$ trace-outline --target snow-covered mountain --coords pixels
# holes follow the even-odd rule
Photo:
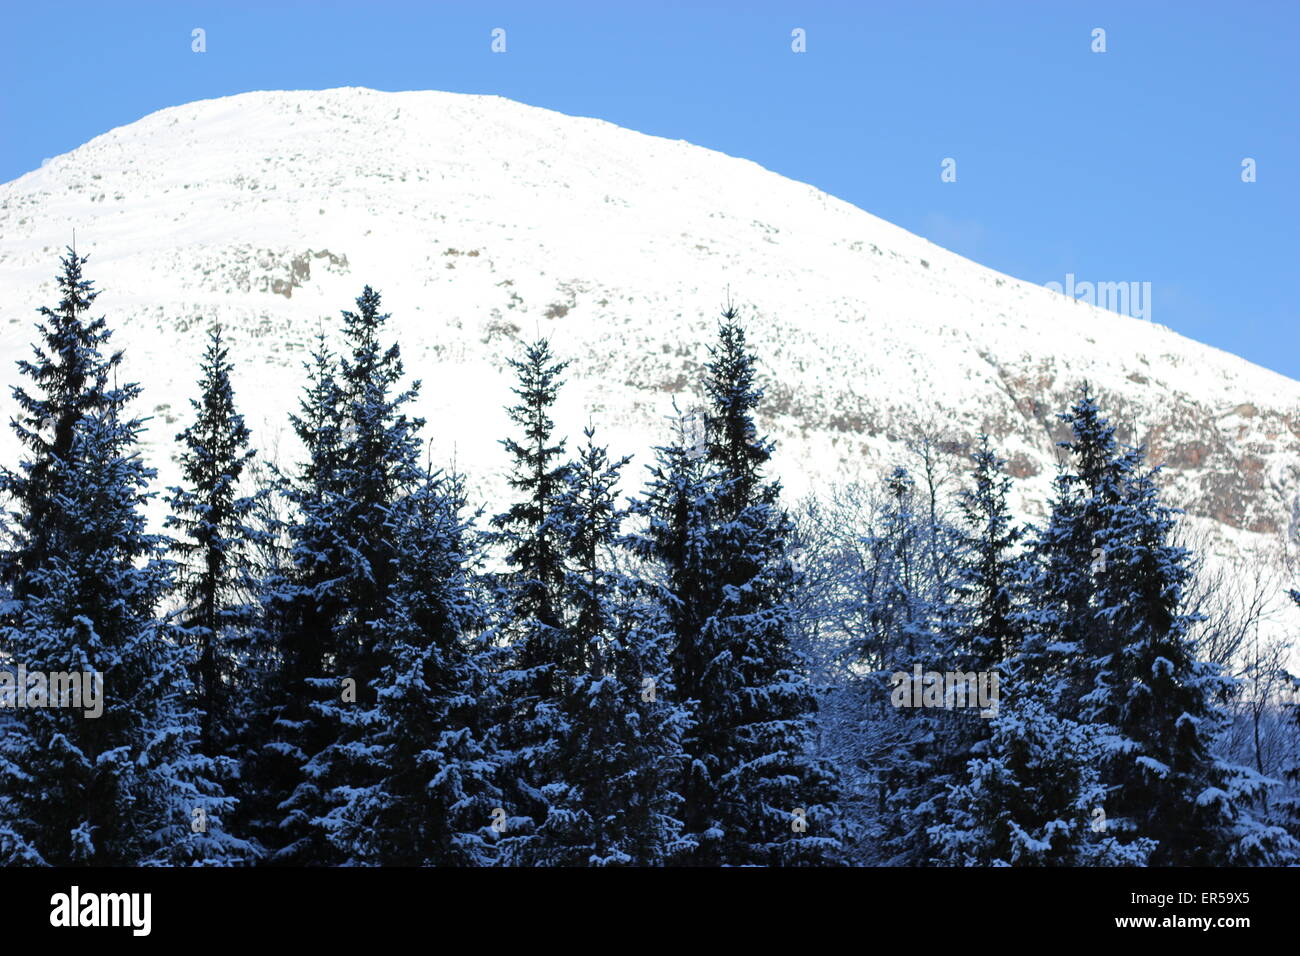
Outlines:
[[[962,441],[986,430],[1011,463],[1026,515],[1042,514],[1055,464],[1056,418],[1086,376],[1127,440],[1144,441],[1165,470],[1169,498],[1218,534],[1226,553],[1282,540],[1295,520],[1300,482],[1300,384],[1151,323],[1107,312],[975,264],[818,190],[721,153],[493,97],[348,88],[316,92],[258,92],[169,108],[107,133],[0,188],[0,382],[15,382],[14,360],[28,351],[36,305],[54,304],[57,254],[76,235],[130,371],[144,383],[152,458],[167,483],[175,479],[173,435],[187,422],[204,328],[218,318],[227,328],[240,369],[238,398],[264,449],[287,460],[293,453],[285,415],[298,399],[306,348],[369,283],[383,293],[411,375],[420,377],[434,461],[455,462],[483,498],[502,491],[510,377],[505,359],[539,331],[572,363],[558,422],[574,441],[590,418],[616,452],[635,452],[639,463],[664,435],[673,400],[691,406],[728,286],[765,366],[768,401],[759,419],[779,442],[777,468],[791,496],[839,478],[870,475],[902,461],[913,420],[946,430],[953,465],[962,465]],[[16,448],[6,429],[0,451],[11,462]],[[6,387],[4,418],[14,409]]]

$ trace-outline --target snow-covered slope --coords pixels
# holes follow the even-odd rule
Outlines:
[[[173,434],[185,423],[205,326],[221,319],[240,363],[239,398],[264,448],[287,459],[293,454],[285,417],[298,396],[306,347],[368,283],[384,294],[411,373],[421,378],[432,454],[468,472],[483,497],[500,492],[509,379],[504,359],[539,331],[573,362],[559,422],[574,440],[590,417],[613,447],[645,462],[674,399],[690,407],[726,288],[739,305],[764,366],[769,399],[761,421],[779,441],[778,469],[792,495],[839,477],[867,475],[902,461],[911,420],[930,421],[960,440],[987,430],[1011,461],[1026,514],[1041,514],[1055,463],[1056,419],[1086,376],[1128,439],[1146,442],[1166,468],[1169,496],[1220,533],[1227,551],[1281,539],[1293,521],[1300,482],[1300,384],[1152,324],[1106,312],[980,266],[817,190],[718,152],[490,97],[348,88],[318,92],[260,92],[174,107],[105,134],[0,189],[0,382],[14,382],[13,360],[27,351],[35,306],[55,303],[56,256],[75,231],[132,374],[144,382],[153,463],[172,481]],[[0,451],[10,461],[16,449],[6,431]]]

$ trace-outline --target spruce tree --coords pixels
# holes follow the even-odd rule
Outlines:
[[[509,569],[499,578],[499,633],[509,648],[509,665],[499,676],[499,699],[503,702],[500,780],[508,818],[503,843],[509,862],[552,862],[551,837],[539,832],[559,802],[568,799],[573,787],[559,758],[561,743],[571,732],[564,698],[569,676],[581,670],[583,647],[569,629],[564,616],[565,542],[558,504],[572,470],[564,455],[566,443],[553,437],[554,424],[550,416],[568,362],[556,361],[545,338],[527,345],[524,358],[509,360],[520,382],[513,390],[519,401],[508,409],[510,419],[521,431],[521,437],[501,441],[514,463],[509,481],[518,496],[508,509],[492,518],[493,541],[503,552]]]
[[[17,472],[5,469],[2,486],[20,505],[12,515],[23,545],[10,556],[16,559],[3,572],[15,597],[23,597],[29,575],[51,555],[49,543],[65,519],[52,504],[67,480],[62,470],[67,466],[78,426],[84,417],[109,407],[111,380],[122,361],[121,351],[105,354],[111,334],[104,317],[92,318],[87,314],[99,294],[81,270],[88,259],[69,248],[55,280],[62,298],[56,307],[39,307],[38,342],[33,345],[33,359],[18,361],[19,372],[31,381],[31,389],[14,385],[12,392],[21,414],[10,424],[27,455]]]
[[[956,644],[962,669],[993,670],[1019,652],[1023,629],[1024,593],[1024,570],[1018,547],[1025,533],[1015,523],[1007,500],[1012,482],[1003,470],[1005,463],[991,448],[987,436],[982,436],[979,449],[973,455],[972,485],[959,495],[959,506],[963,522],[959,544],[957,600],[964,610],[957,631]]]
[[[1156,842],[1148,838],[1121,841],[1107,834],[1106,792],[1097,767],[1105,751],[1104,729],[1053,714],[1036,688],[1011,679],[996,716],[989,719],[988,738],[971,754],[965,776],[951,785],[945,801],[943,821],[932,826],[929,832],[936,863],[967,866],[1143,866]]]
[[[697,865],[782,865],[822,861],[838,847],[833,828],[834,783],[827,767],[810,755],[815,704],[807,678],[807,663],[792,645],[794,622],[789,597],[795,574],[789,559],[791,523],[779,503],[780,487],[763,474],[773,446],[758,434],[752,417],[762,398],[753,359],[733,309],[725,311],[706,377],[709,407],[705,415],[707,455],[696,463],[704,475],[690,476],[692,456],[682,447],[660,453],[660,465],[641,509],[652,517],[640,547],[643,554],[665,564],[674,637],[674,685],[692,708],[692,725],[684,741],[689,763],[682,785],[685,834],[694,846],[681,862]],[[684,501],[677,492],[685,490],[695,497]]]
[[[170,618],[158,614],[172,583],[166,540],[148,532],[144,513],[154,472],[141,461],[137,443],[142,423],[125,415],[140,386],[110,384],[121,355],[104,360],[99,350],[110,335],[103,318],[83,325],[80,314],[94,295],[79,271],[84,259],[71,254],[63,260],[64,305],[47,311],[37,363],[19,363],[35,391],[15,390],[25,414],[12,425],[29,452],[18,473],[5,475],[19,507],[15,593],[2,642],[15,661],[30,673],[78,675],[82,700],[28,698],[28,707],[15,710],[0,740],[0,863],[60,865],[228,864],[252,859],[257,850],[224,829],[234,803],[213,780],[211,761],[197,752],[198,720],[189,705],[188,657]]]
[[[197,663],[193,676],[201,722],[201,751],[211,757],[230,753],[241,730],[242,716],[231,711],[232,696],[238,711],[241,695],[235,688],[248,668],[255,665],[251,652],[259,616],[256,602],[259,584],[254,552],[267,533],[252,524],[261,493],[242,494],[245,471],[256,452],[249,447],[250,433],[235,405],[231,374],[233,368],[220,326],[213,326],[201,366],[200,399],[190,399],[197,419],[176,437],[183,446],[180,463],[185,485],[170,489],[168,525],[180,534],[174,546],[180,562],[181,592],[184,608],[181,623],[197,650]]]
[[[1104,779],[1117,789],[1119,813],[1138,821],[1139,831],[1160,841],[1151,858],[1152,865],[1229,865],[1273,863],[1295,847],[1282,830],[1259,821],[1249,807],[1263,795],[1269,783],[1252,769],[1227,763],[1214,755],[1214,742],[1228,721],[1223,706],[1233,687],[1215,664],[1197,659],[1189,631],[1196,618],[1185,610],[1183,596],[1191,571],[1188,551],[1172,543],[1177,513],[1159,500],[1154,471],[1142,471],[1130,480],[1124,508],[1119,512],[1105,582],[1107,624],[1114,641],[1091,649],[1084,659],[1085,672],[1091,671],[1092,689],[1083,699],[1085,715],[1119,730],[1119,739]]]
[[[418,394],[419,382],[402,388],[403,368],[398,344],[384,345],[380,338],[389,316],[380,312],[381,296],[367,285],[356,301],[357,312],[343,311],[345,350],[334,369],[323,349],[312,360],[312,377],[295,427],[307,452],[307,462],[287,492],[298,513],[290,529],[295,572],[281,604],[287,604],[281,641],[292,681],[308,700],[307,712],[288,717],[292,756],[298,762],[297,783],[282,806],[288,813],[282,827],[297,836],[282,852],[281,859],[313,863],[347,862],[349,840],[331,840],[352,789],[371,783],[382,770],[358,743],[358,715],[373,708],[382,659],[378,651],[378,630],[387,615],[397,572],[392,510],[420,481],[418,432],[424,423],[403,410]]]
[[[1073,469],[1062,474],[1050,521],[1034,548],[1041,564],[1034,590],[1039,603],[1034,637],[1027,640],[1026,673],[1058,674],[1056,707],[1060,714],[1107,729],[1101,781],[1111,792],[1105,808],[1110,830],[1119,840],[1155,839],[1151,865],[1216,865],[1267,860],[1282,849],[1284,833],[1256,822],[1247,809],[1265,783],[1248,769],[1226,765],[1214,756],[1211,747],[1225,720],[1221,704],[1231,691],[1231,684],[1212,664],[1197,660],[1188,632],[1195,619],[1184,607],[1184,592],[1190,573],[1188,552],[1172,543],[1177,511],[1160,502],[1153,472],[1143,471],[1141,450],[1120,448],[1087,387],[1064,419],[1073,435],[1061,445],[1070,452]]]
[[[245,776],[254,804],[254,833],[272,850],[271,863],[303,865],[335,862],[338,858],[313,819],[320,811],[320,791],[304,771],[309,759],[331,743],[335,729],[324,721],[316,706],[322,695],[339,693],[337,685],[320,690],[318,683],[334,654],[330,638],[343,602],[338,576],[340,546],[332,519],[337,510],[343,435],[341,390],[336,379],[336,361],[321,332],[305,368],[309,380],[291,423],[303,446],[304,459],[293,476],[276,473],[274,485],[291,510],[278,532],[287,539],[286,563],[265,582],[263,604],[276,649],[272,671],[259,687],[260,726],[265,743],[249,752]]]
[[[1121,449],[1085,382],[1076,405],[1058,418],[1070,428],[1070,438],[1057,443],[1070,457],[1058,475],[1048,523],[1033,544],[1039,572],[1030,587],[1040,598],[1036,626],[1027,637],[1023,663],[1049,681],[1061,707],[1091,720],[1083,711],[1082,699],[1092,691],[1093,671],[1075,664],[1088,661],[1090,652],[1110,640],[1104,618],[1095,612],[1106,599],[1102,592],[1118,533],[1116,522],[1129,484],[1141,460],[1136,449]]]
[[[1024,652],[1025,632],[1038,622],[1029,599],[1034,565],[1017,547],[1025,534],[1013,522],[1008,503],[1010,480],[985,436],[973,457],[972,485],[958,497],[961,516],[954,613],[944,634],[953,670],[966,673],[996,673],[1000,696],[992,714],[969,710],[944,715],[937,778],[943,792],[930,803],[940,822],[928,828],[935,861],[955,865],[1036,866],[1144,865],[1155,844],[1150,838],[1121,842],[1110,833],[1104,807],[1107,792],[1099,772],[1109,729],[1054,713],[1053,684],[1042,679],[1040,647]],[[1098,462],[1092,473],[1101,474],[1104,463]]]
[[[480,643],[485,611],[471,571],[476,560],[473,530],[463,516],[463,485],[458,477],[431,473],[393,508],[394,578],[387,615],[378,626],[377,652],[381,661],[373,707],[352,712],[349,723],[357,732],[357,745],[378,770],[373,781],[350,789],[335,816],[334,836],[355,863],[432,866],[489,865],[495,858],[492,812],[500,801],[493,779],[492,744],[486,709],[488,659]]]
[[[347,611],[336,625],[335,646],[339,654],[340,673],[354,677],[361,697],[372,695],[371,682],[377,674],[375,656],[371,653],[373,624],[386,614],[390,590],[397,573],[391,513],[396,502],[424,479],[419,460],[419,433],[424,420],[410,417],[404,409],[418,396],[420,381],[402,387],[404,371],[398,344],[384,345],[379,338],[390,315],[380,313],[380,295],[367,286],[356,301],[357,312],[343,311],[345,348],[339,370],[345,437],[337,477],[341,490],[337,503],[342,510],[333,517],[341,539]]]
[[[980,445],[971,457],[974,466],[970,485],[962,490],[957,500],[960,517],[955,536],[955,582],[936,632],[934,654],[937,670],[966,676],[997,687],[997,699],[989,710],[966,706],[948,708],[930,715],[934,738],[927,747],[930,757],[924,772],[918,775],[926,792],[914,813],[927,825],[927,838],[935,835],[934,823],[948,819],[952,788],[970,783],[971,759],[987,752],[997,727],[990,714],[996,715],[1011,675],[1010,660],[1019,653],[1025,616],[1024,560],[1017,547],[1024,533],[1014,524],[1008,502],[1011,480],[1002,470],[1005,462],[994,453],[986,436],[981,436]],[[1023,713],[1028,721],[1038,717],[1037,712],[1027,708]]]
[[[556,506],[566,562],[563,592],[568,618],[567,629],[583,655],[576,671],[567,675],[563,694],[566,730],[557,747],[557,763],[565,768],[564,789],[555,791],[550,812],[538,831],[550,862],[563,865],[661,865],[683,849],[677,812],[681,797],[673,790],[685,761],[680,742],[688,715],[675,700],[668,660],[669,631],[645,584],[622,569],[620,530],[626,513],[617,503],[619,475],[628,458],[612,462],[589,426],[584,447],[571,466]]]

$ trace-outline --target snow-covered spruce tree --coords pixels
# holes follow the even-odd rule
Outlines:
[[[219,326],[210,329],[199,382],[200,399],[190,399],[197,419],[176,437],[183,447],[180,460],[184,485],[170,489],[168,526],[178,533],[173,546],[179,560],[180,593],[183,603],[181,625],[198,652],[192,677],[201,724],[201,749],[208,757],[233,756],[244,729],[244,675],[260,664],[257,549],[267,532],[252,523],[261,492],[243,494],[244,471],[256,452],[249,447],[250,432],[235,405],[229,354]]]
[[[958,496],[962,519],[952,616],[944,632],[952,668],[963,673],[995,672],[999,679],[999,697],[994,717],[970,709],[955,711],[940,729],[936,778],[943,790],[920,816],[937,820],[928,831],[935,863],[955,865],[1010,866],[1144,865],[1155,841],[1146,839],[1123,844],[1107,833],[1104,806],[1106,793],[1098,768],[1109,729],[1052,713],[1051,683],[1040,683],[1040,672],[1022,656],[1023,633],[1037,621],[1029,609],[1028,583],[1033,579],[1031,566],[1018,548],[1024,531],[1014,525],[1007,500],[1011,482],[985,436],[973,457],[972,484]]]
[[[289,493],[300,513],[291,531],[298,579],[290,600],[294,608],[284,640],[287,656],[297,656],[306,667],[300,679],[310,693],[309,737],[298,746],[301,779],[284,804],[288,824],[305,828],[313,837],[289,856],[313,863],[347,862],[351,857],[347,844],[326,848],[319,837],[328,837],[340,818],[333,811],[344,804],[351,789],[371,782],[381,770],[357,741],[362,733],[361,716],[373,707],[382,657],[377,653],[377,630],[388,614],[390,594],[397,575],[392,510],[401,497],[422,481],[417,433],[424,423],[403,411],[418,392],[419,382],[402,389],[403,369],[398,345],[384,346],[379,338],[389,315],[380,312],[380,295],[367,285],[356,301],[357,312],[343,311],[345,350],[336,370],[324,368],[312,377],[302,416],[293,422],[310,456],[296,487]]]
[[[1188,551],[1172,543],[1177,512],[1160,502],[1153,471],[1144,471],[1131,479],[1117,547],[1107,563],[1125,570],[1107,582],[1107,593],[1117,597],[1106,605],[1118,611],[1109,618],[1124,643],[1097,664],[1093,691],[1083,699],[1086,711],[1096,721],[1115,726],[1125,740],[1137,741],[1140,751],[1117,758],[1104,782],[1118,785],[1121,812],[1142,819],[1141,831],[1160,841],[1152,856],[1153,865],[1219,865],[1270,864],[1288,857],[1299,847],[1281,828],[1263,823],[1250,809],[1271,783],[1253,769],[1216,758],[1212,747],[1227,718],[1221,706],[1233,686],[1216,665],[1198,660],[1188,631],[1195,619],[1184,610],[1183,593],[1190,576]]]
[[[663,566],[674,642],[673,667],[677,693],[692,709],[692,724],[683,742],[690,760],[682,784],[684,835],[695,845],[679,859],[690,865],[787,865],[825,861],[836,853],[833,775],[811,752],[815,703],[807,678],[807,664],[792,646],[794,623],[789,597],[795,574],[788,557],[791,523],[779,503],[779,485],[763,474],[773,446],[757,434],[752,415],[763,397],[755,375],[755,363],[733,309],[726,309],[705,379],[710,406],[705,414],[706,453],[698,463],[703,474],[692,474],[692,452],[679,448],[665,450],[639,509],[650,518],[638,550]]]
[[[33,359],[17,362],[21,374],[31,380],[32,390],[16,385],[12,392],[21,414],[11,425],[28,455],[17,472],[6,470],[3,479],[4,490],[21,504],[12,517],[23,542],[3,574],[16,598],[25,594],[27,576],[50,556],[49,540],[65,518],[52,505],[52,499],[60,492],[76,431],[83,417],[109,406],[109,382],[121,362],[122,352],[104,353],[111,335],[104,317],[92,318],[87,314],[99,294],[81,272],[88,258],[68,249],[55,280],[62,298],[56,307],[40,307],[39,341],[33,344]]]
[[[694,734],[696,754],[706,746],[698,741],[709,729],[691,727],[698,712],[698,697],[692,698],[688,689],[701,687],[708,653],[700,636],[716,599],[707,566],[709,516],[717,486],[711,479],[703,438],[687,421],[698,422],[697,416],[677,414],[674,441],[656,448],[656,461],[647,466],[650,475],[640,497],[632,500],[630,511],[642,525],[625,539],[628,549],[640,559],[661,618],[666,627],[669,677],[676,698],[685,705],[687,722],[681,741],[685,763],[671,784],[683,823],[680,833],[681,844],[671,863],[695,863],[700,831],[705,830],[703,811],[714,789],[706,786],[703,763],[696,766],[685,741]],[[694,815],[689,809],[693,796],[697,795]]]
[[[77,674],[82,693],[79,707],[51,688],[45,699],[29,696],[26,707],[14,711],[0,740],[0,863],[64,865],[232,864],[253,858],[256,848],[229,835],[223,825],[234,803],[213,780],[211,761],[197,752],[198,720],[189,706],[188,660],[171,621],[156,614],[173,581],[164,538],[148,533],[143,512],[154,472],[139,459],[139,421],[123,416],[140,387],[109,383],[120,361],[98,354],[109,333],[101,318],[87,335],[75,308],[48,313],[38,363],[21,366],[39,394],[21,393],[24,416],[13,425],[28,450],[20,476],[5,475],[19,507],[17,598],[8,609],[3,646],[29,672]],[[85,299],[90,287],[80,276],[81,259],[69,255],[61,283]],[[81,396],[54,368],[79,368],[76,384],[87,393]],[[54,409],[82,408],[79,418],[65,421]],[[33,504],[45,509],[42,521],[31,512]]]
[[[281,828],[285,815],[280,805],[296,784],[299,764],[294,749],[306,729],[307,698],[292,691],[301,681],[285,654],[284,635],[295,573],[286,517],[288,502],[282,493],[285,479],[275,463],[260,455],[249,460],[245,479],[252,491],[253,509],[247,525],[256,532],[247,559],[255,595],[254,620],[231,636],[230,646],[239,661],[229,713],[234,730],[229,751],[237,761],[239,801],[232,824],[235,831],[259,843],[264,851],[263,862],[283,861],[280,853],[292,840],[293,827]]]
[[[980,445],[971,456],[973,467],[970,483],[956,498],[961,520],[955,530],[955,582],[936,633],[935,652],[944,672],[952,672],[992,682],[996,676],[999,706],[1008,688],[1008,660],[1019,652],[1023,629],[1025,568],[1018,546],[1024,532],[1014,524],[1008,502],[1011,480],[1003,471],[1004,461],[993,451],[986,436],[981,436]],[[935,823],[945,820],[950,789],[968,780],[969,761],[986,751],[994,726],[986,714],[966,701],[952,701],[960,705],[933,715],[934,737],[925,778],[930,793],[915,809],[916,816],[927,824],[927,834],[933,836]]]
[[[570,469],[556,506],[566,562],[563,588],[569,632],[581,648],[582,660],[577,671],[563,675],[567,733],[559,740],[556,757],[566,772],[563,782],[550,788],[551,810],[537,832],[551,862],[563,865],[662,865],[683,849],[677,812],[681,797],[673,790],[685,763],[680,740],[688,718],[684,707],[676,702],[668,660],[669,633],[662,613],[641,581],[620,569],[620,532],[625,513],[617,503],[620,470],[629,459],[612,462],[589,426],[585,444]]]
[[[341,546],[333,520],[341,492],[337,476],[342,454],[342,398],[336,375],[336,359],[321,333],[311,357],[304,365],[309,380],[291,423],[303,446],[305,458],[291,477],[277,471],[273,478],[275,490],[287,503],[289,512],[278,531],[287,539],[285,567],[274,569],[264,585],[263,602],[267,623],[276,648],[271,671],[256,690],[255,738],[260,735],[265,742],[248,750],[243,775],[252,833],[271,850],[271,863],[304,865],[337,862],[337,855],[312,821],[321,803],[314,781],[303,772],[308,760],[337,738],[337,728],[325,723],[314,703],[325,693],[338,694],[337,686],[321,692],[315,683],[335,655],[330,639],[343,602],[339,573]]]
[[[1266,783],[1250,769],[1228,765],[1212,755],[1212,744],[1225,719],[1221,706],[1232,686],[1215,665],[1197,660],[1188,632],[1195,619],[1184,610],[1184,591],[1190,574],[1188,552],[1172,543],[1177,512],[1160,502],[1153,473],[1142,471],[1140,450],[1119,451],[1114,435],[1087,388],[1064,419],[1072,428],[1072,439],[1061,444],[1070,452],[1074,469],[1062,476],[1049,525],[1035,547],[1043,568],[1034,592],[1042,602],[1037,624],[1046,631],[1027,643],[1038,654],[1025,662],[1031,666],[1044,659],[1062,678],[1058,714],[1107,728],[1101,782],[1110,790],[1105,807],[1108,830],[1120,841],[1146,836],[1158,842],[1150,857],[1151,865],[1216,865],[1270,861],[1290,844],[1282,830],[1259,823],[1246,808]]]
[[[1003,470],[1005,463],[990,447],[987,436],[982,436],[979,449],[971,455],[974,464],[970,487],[963,489],[957,502],[963,519],[958,554],[956,596],[962,614],[953,630],[957,664],[968,670],[993,670],[1018,652],[1022,641],[1025,574],[1018,548],[1025,532],[1014,523],[1008,502],[1011,480]]]
[[[506,818],[502,844],[508,862],[529,864],[552,861],[550,839],[538,831],[547,822],[558,795],[568,794],[574,786],[559,758],[561,742],[569,737],[570,728],[565,699],[567,677],[581,670],[584,648],[565,623],[563,589],[566,578],[564,520],[557,507],[573,468],[564,457],[565,442],[554,437],[554,424],[550,416],[567,362],[555,360],[545,338],[527,345],[524,358],[509,360],[518,375],[517,403],[507,410],[511,420],[522,432],[519,440],[510,437],[501,442],[514,461],[509,483],[518,496],[507,510],[492,517],[493,541],[503,552],[508,568],[498,579],[498,638],[508,646],[508,662],[497,676],[497,698],[501,703],[500,781]]]
[[[396,576],[390,592],[387,617],[379,623],[376,650],[382,662],[373,706],[357,715],[358,740],[353,745],[376,770],[374,781],[345,790],[344,803],[335,812],[334,840],[347,847],[350,860],[368,865],[429,866],[490,865],[495,858],[492,812],[499,804],[484,704],[489,676],[481,644],[485,609],[472,575],[475,553],[474,532],[464,517],[462,482],[458,477],[431,473],[394,505],[392,518]]]
[[[1110,553],[1117,531],[1113,521],[1125,498],[1127,486],[1142,461],[1139,451],[1120,448],[1114,437],[1114,429],[1101,415],[1086,383],[1074,408],[1058,417],[1072,430],[1070,439],[1058,443],[1071,457],[1058,471],[1048,524],[1030,541],[1029,591],[1039,597],[1028,610],[1027,626],[1019,662],[1027,678],[1034,677],[1049,686],[1049,697],[1067,716],[1081,716],[1081,698],[1092,690],[1093,674],[1078,666],[1091,649],[1105,645],[1109,639],[1104,615],[1097,614]]]
[[[934,860],[942,864],[972,866],[1144,866],[1156,841],[1146,838],[1121,842],[1106,833],[1106,791],[1097,768],[1104,755],[1106,729],[1053,714],[1039,689],[1010,676],[996,716],[988,719],[988,736],[971,754],[964,776],[951,784],[944,802],[943,821],[932,826],[929,832]]]
[[[342,493],[342,511],[334,517],[345,548],[346,612],[337,629],[336,642],[344,668],[339,674],[356,678],[359,698],[374,694],[369,685],[378,668],[371,652],[373,623],[387,612],[389,591],[397,573],[392,526],[389,519],[394,502],[421,483],[427,474],[420,464],[419,432],[424,420],[409,417],[404,410],[416,397],[421,383],[417,380],[402,388],[403,368],[398,344],[383,346],[379,337],[389,316],[379,312],[380,296],[368,286],[356,301],[358,312],[343,311],[345,348],[339,369],[345,437],[337,477]]]

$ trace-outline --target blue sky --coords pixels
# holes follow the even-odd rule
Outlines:
[[[1032,281],[1151,282],[1151,319],[1299,379],[1300,185],[1300,4],[1294,0],[1077,2],[1013,0],[819,3],[699,2],[298,3],[268,2],[7,4],[0,15],[0,179],[6,182],[100,133],[170,105],[251,90],[366,86],[384,90],[433,89],[494,94],[720,150],[807,182],[993,268]],[[1257,182],[1242,183],[1240,165],[1247,156],[1257,163]],[[506,29],[506,54],[491,53],[491,30]],[[941,183],[941,161],[956,159],[957,182]],[[206,30],[207,52],[191,52],[191,29]],[[806,30],[806,53],[790,50],[794,28]],[[1106,53],[1092,52],[1094,28],[1106,30]]]

